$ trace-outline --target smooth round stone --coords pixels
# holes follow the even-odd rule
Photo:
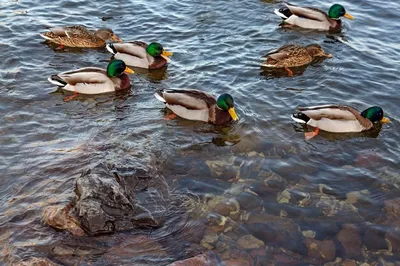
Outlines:
[[[245,249],[257,249],[262,247],[263,245],[264,247],[264,242],[258,239],[252,235],[246,235],[241,237],[240,237],[238,241],[237,240],[238,245]]]
[[[254,209],[258,207],[262,204],[262,200],[257,194],[250,192],[246,191],[242,191],[236,198],[236,199],[239,203],[241,208],[246,210],[250,210]]]
[[[214,208],[214,212],[215,212],[224,216],[229,216],[232,214],[238,214],[240,210],[240,206],[239,202],[235,199],[227,199],[229,200],[225,200],[218,202]]]

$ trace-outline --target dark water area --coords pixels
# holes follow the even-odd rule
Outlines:
[[[272,12],[282,4],[276,1],[210,1],[110,1],[56,0],[52,1],[2,0],[0,6],[0,167],[0,264],[13,265],[36,258],[47,259],[57,265],[163,265],[204,254],[202,259],[216,265],[400,265],[400,155],[399,78],[400,38],[398,27],[400,3],[392,0],[384,3],[370,0],[359,2],[345,0],[340,3],[355,17],[354,21],[344,20],[344,29],[339,34],[280,29],[280,19]],[[74,200],[76,181],[85,171],[106,165],[117,165],[119,175],[128,175],[139,165],[156,173],[164,190],[161,198],[136,195],[144,207],[162,215],[162,225],[153,229],[140,228],[108,234],[75,236],[69,230],[54,230],[42,214],[47,207],[64,207]],[[105,67],[111,55],[104,49],[72,49],[56,50],[44,43],[38,33],[49,27],[82,24],[92,28],[109,27],[124,40],[158,41],[174,54],[167,69],[149,72],[137,70],[131,77],[132,89],[127,92],[94,96],[79,96],[75,101],[63,102],[65,95],[46,80],[52,74],[87,66]],[[332,134],[322,132],[310,141],[303,140],[305,128],[289,119],[296,107],[340,102],[362,110],[373,105],[380,105],[391,122],[370,132],[361,134]],[[200,89],[216,95],[227,92],[233,95],[240,120],[236,123],[221,127],[180,119],[164,121],[165,107],[152,96],[157,88],[187,88]],[[264,71],[260,66],[264,54],[287,43],[319,44],[334,57],[311,65],[293,78]],[[315,6],[327,11],[331,3],[296,0],[297,5]],[[158,209],[156,198],[167,201]]]

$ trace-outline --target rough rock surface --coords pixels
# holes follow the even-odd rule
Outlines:
[[[53,206],[49,206],[44,209],[42,216],[43,221],[47,224],[54,228],[61,230],[67,230],[71,232],[75,236],[83,236],[85,232],[81,229],[79,221],[74,217],[69,214],[73,204],[69,204],[64,207]]]
[[[84,230],[91,235],[106,233],[112,233],[117,231],[128,230],[139,227],[144,228],[159,227],[163,222],[163,214],[166,210],[168,194],[168,188],[163,178],[147,169],[137,163],[137,167],[132,167],[126,168],[107,165],[106,163],[101,163],[92,169],[84,173],[77,179],[75,190],[76,194],[75,207],[75,212]]]

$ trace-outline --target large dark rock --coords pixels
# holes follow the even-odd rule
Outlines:
[[[315,239],[320,240],[328,239],[332,238],[337,235],[337,234],[340,230],[339,222],[335,219],[330,218],[332,217],[327,217],[327,218],[322,216],[321,218],[317,217],[313,217],[310,215],[311,217],[303,220],[301,224],[300,225],[302,230],[310,230],[315,232]]]
[[[362,256],[361,253],[361,246],[362,242],[361,240],[359,227],[358,229],[356,225],[348,224],[344,224],[341,231],[337,234],[337,238],[343,248],[344,257],[349,258],[358,258]]]
[[[314,264],[321,265],[327,262],[332,261],[334,260],[336,252],[336,249],[335,244],[333,240],[325,240],[321,241],[309,238],[305,238],[304,243],[306,246],[308,250],[308,255],[305,261]]]
[[[398,253],[396,254],[400,253],[400,198],[395,198],[390,200],[386,200],[384,204],[385,206],[384,210],[386,215],[386,220],[382,223],[387,226],[387,231],[385,235],[385,238],[389,241],[392,248],[393,252]]]
[[[395,227],[400,228],[400,197],[394,199],[386,200],[384,203],[384,208],[386,216],[386,218],[383,224],[388,225]]]
[[[92,169],[84,173],[77,179],[75,190],[76,195],[75,206],[75,212],[84,230],[91,235],[106,233],[112,233],[117,231],[130,230],[137,227],[144,228],[159,227],[163,222],[163,214],[166,210],[168,194],[168,188],[163,178],[150,170],[143,168],[138,162],[136,167],[132,167],[126,168],[107,165],[106,163],[101,163]]]
[[[304,238],[299,229],[298,225],[294,223],[291,219],[269,215],[262,212],[253,212],[249,214],[249,218],[245,226],[248,232],[257,238],[263,241],[266,245],[283,247],[296,253],[303,255],[307,254],[307,249],[303,243],[302,244]]]
[[[374,225],[368,225],[370,226],[366,226],[363,236],[363,242],[367,249],[372,251],[376,251],[388,248],[387,243],[385,240],[385,231],[383,227]]]
[[[241,209],[247,210],[248,211],[256,208],[262,205],[262,200],[256,193],[248,191],[243,191],[238,195],[236,196],[236,200],[239,202]]]

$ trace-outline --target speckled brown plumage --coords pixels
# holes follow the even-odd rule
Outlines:
[[[40,34],[42,37],[51,42],[69,47],[94,48],[104,47],[107,40],[114,40],[118,39],[114,34],[111,29],[101,29],[94,31],[90,31],[83,26],[77,25],[78,26],[73,26],[54,28],[49,29],[49,31]]]
[[[299,45],[293,44],[288,44],[290,45],[285,45],[276,50],[271,52],[266,55],[267,58],[263,64],[263,66],[276,68],[291,67],[296,67],[306,65],[311,63],[315,57],[331,57],[331,55],[325,53],[320,46],[316,44],[312,44],[305,47]]]

